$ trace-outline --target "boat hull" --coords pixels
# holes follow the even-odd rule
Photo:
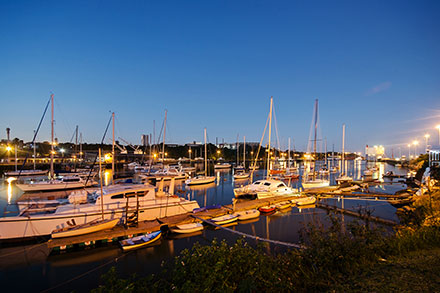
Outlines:
[[[191,223],[193,224],[189,224],[179,225],[173,228],[170,228],[170,231],[176,233],[181,234],[192,233],[200,231],[204,229],[203,225],[199,223]]]
[[[226,216],[215,217],[217,218],[212,218],[211,221],[216,224],[219,225],[227,224],[238,220],[238,216],[236,215],[224,215]]]
[[[135,237],[128,239],[120,241],[121,246],[123,250],[124,251],[128,251],[141,248],[142,247],[148,246],[150,244],[160,239],[162,234],[159,230],[158,232],[151,232],[153,233],[142,235],[145,236],[152,235],[152,236],[148,241],[144,241],[130,245],[129,242],[130,240],[134,241],[132,240],[139,238],[140,240],[142,236]]]
[[[87,225],[84,227],[79,226],[64,230],[62,229],[58,231],[53,231],[52,234],[52,238],[60,238],[76,236],[87,234],[104,230],[112,229],[114,227],[119,223],[120,219],[118,217],[117,219],[107,220],[98,222],[96,225]]]
[[[16,186],[20,189],[25,192],[47,191],[57,190],[76,189],[77,189],[86,187],[94,185],[96,182],[89,181],[86,185],[82,182],[66,183],[56,183],[50,184],[52,183],[42,184],[16,184]]]
[[[188,179],[185,183],[190,186],[193,185],[198,185],[207,184],[215,182],[215,177],[209,177],[205,178],[198,178]]]
[[[64,228],[69,226],[67,222],[71,223],[75,222],[78,225],[85,224],[92,221],[101,219],[102,215],[101,210],[97,209],[89,212],[59,213],[28,216],[5,217],[0,218],[0,240],[17,239],[50,235],[53,230]],[[139,210],[138,221],[154,220],[158,218],[167,217],[186,213],[200,207],[196,201],[175,202],[167,204],[165,198],[164,201],[153,205],[142,207]],[[104,219],[118,219],[126,215],[126,208],[115,208],[104,212]],[[129,215],[134,213],[137,210],[132,206],[128,212]]]
[[[241,212],[237,212],[238,220],[242,221],[257,218],[260,216],[260,211],[253,209],[254,210],[250,210]]]

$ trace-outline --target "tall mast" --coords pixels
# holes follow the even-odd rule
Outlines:
[[[83,153],[82,150],[82,133],[80,133],[80,160],[82,160]]]
[[[78,125],[76,126],[75,135],[75,150],[74,165],[74,169],[76,172],[76,168],[78,153]]]
[[[245,154],[246,152],[246,139],[245,139],[246,137],[244,136],[244,140],[243,155],[243,166],[245,170],[246,168]]]
[[[104,198],[103,189],[103,184],[102,179],[103,181],[102,174],[102,168],[101,166],[102,162],[101,148],[99,148],[99,175],[100,181],[101,199],[101,208],[102,218],[104,221],[104,206],[103,202]]]
[[[166,130],[167,114],[167,110],[165,110],[164,128],[163,137],[163,141],[162,158],[162,168],[164,167],[164,163],[165,163],[164,159],[165,153],[165,138]]]
[[[239,138],[239,134],[237,134],[236,147],[236,153],[237,167],[239,164],[239,141],[238,143]]]
[[[55,95],[51,94],[51,147],[50,166],[50,176],[53,180],[54,176],[54,166],[53,162],[54,156],[54,96]]]
[[[207,177],[207,141],[206,128],[204,128],[204,133],[205,149],[205,177]]]
[[[36,168],[36,142],[34,139],[33,146],[33,152],[34,156],[33,165],[35,171]],[[34,130],[34,138],[35,136],[36,130]]]
[[[288,168],[290,168],[290,154],[291,140],[289,136],[288,141]]]
[[[325,164],[326,168],[328,168],[327,163],[327,140],[325,137]]]
[[[268,146],[267,163],[267,169],[266,178],[269,178],[270,160],[271,139],[271,132],[272,114],[273,102],[273,98],[271,95],[270,104],[269,122],[269,129]]]
[[[318,99],[315,99],[315,115],[314,132],[314,156],[316,153],[317,135],[317,131],[318,121],[317,123],[318,115]]]
[[[115,114],[116,113],[112,112],[112,178],[114,177],[115,173]]]
[[[344,161],[345,144],[345,124],[343,124],[343,128],[342,143],[342,164],[341,168],[343,174],[345,170]]]

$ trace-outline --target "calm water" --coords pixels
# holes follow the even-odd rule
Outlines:
[[[111,266],[116,266],[118,273],[122,276],[127,276],[133,273],[140,275],[150,274],[158,271],[162,262],[170,259],[186,248],[191,248],[194,243],[209,244],[214,238],[226,240],[232,244],[239,236],[223,230],[206,229],[194,236],[177,239],[171,235],[167,236],[154,246],[129,253],[123,253],[115,243],[93,249],[79,250],[55,255],[50,253],[44,246],[32,245],[0,248],[0,283],[10,291],[40,291],[55,287],[54,291],[64,292],[73,290],[80,291],[86,291],[99,285],[100,275],[108,271]],[[328,224],[326,211],[314,207],[301,209],[294,207],[282,213],[278,213],[268,216],[261,216],[253,222],[241,223],[231,227],[232,229],[264,238],[294,243],[299,241],[301,230],[307,222]],[[234,181],[230,170],[216,172],[217,180],[215,184],[189,188],[181,185],[175,188],[186,196],[197,201],[200,206],[219,204],[231,204],[233,197],[233,187],[247,183],[244,181]],[[356,210],[360,207],[368,207],[375,215],[388,219],[397,221],[395,214],[395,208],[385,201],[374,201],[351,199],[340,200],[336,198],[325,200],[332,204]],[[16,211],[13,202],[23,194],[12,184],[2,180],[0,187],[0,212],[3,216],[6,211]],[[348,161],[346,171],[355,179],[359,179],[365,167],[365,162]],[[407,172],[384,164],[377,164],[380,175],[387,171],[391,170],[398,174]],[[384,192],[393,192],[406,186],[400,184],[375,187]],[[284,247],[271,245],[267,247],[268,253],[275,253],[284,251]],[[68,283],[64,282],[83,274],[85,276]],[[263,171],[259,171],[255,179],[262,178]],[[350,221],[351,217],[343,216],[345,221]],[[254,240],[247,240],[251,244],[256,244]]]

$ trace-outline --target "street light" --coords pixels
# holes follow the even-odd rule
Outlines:
[[[430,136],[429,134],[425,134],[424,138],[425,137],[426,152],[430,151],[429,150],[429,140]]]
[[[417,154],[417,145],[420,143],[416,140],[413,141],[414,149],[414,155],[416,158]]]

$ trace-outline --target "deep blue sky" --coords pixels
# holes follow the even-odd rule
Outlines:
[[[427,130],[436,141],[437,135],[433,127],[440,122],[440,1],[247,1],[0,1],[0,139],[5,137],[5,127],[11,127],[11,136],[30,140],[50,93],[55,93],[56,136],[63,141],[69,140],[77,123],[86,141],[95,142],[100,140],[111,110],[117,114],[117,135],[139,144],[141,133],[152,133],[152,120],[160,129],[165,109],[168,109],[167,143],[180,143],[203,140],[203,127],[207,127],[210,141],[214,143],[216,137],[234,143],[237,134],[246,135],[248,141],[259,141],[267,116],[270,96],[274,96],[279,136],[283,146],[287,148],[287,138],[292,136],[298,149],[306,149],[315,98],[319,99],[322,136],[327,137],[329,147],[341,148],[341,123],[347,123],[347,149],[360,152],[366,145],[382,144],[394,148],[416,138],[421,139]],[[45,120],[39,140],[49,139],[49,120]]]

